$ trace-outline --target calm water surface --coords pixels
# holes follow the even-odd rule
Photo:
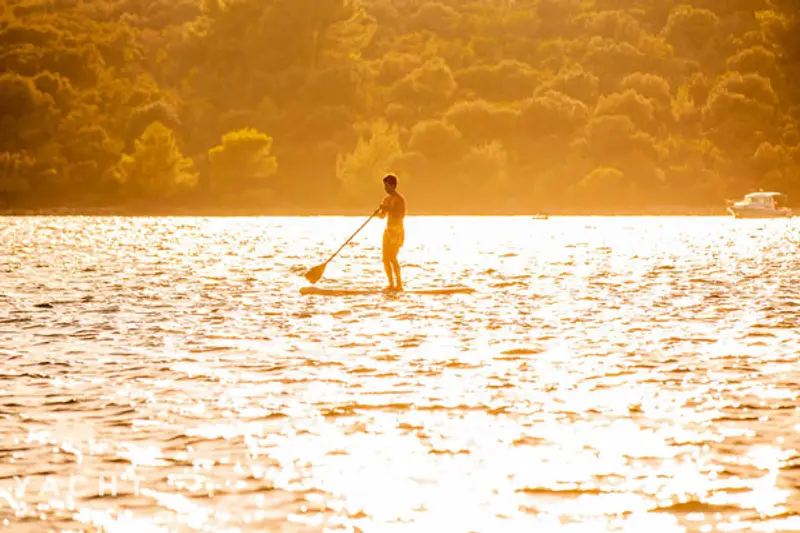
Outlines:
[[[223,532],[625,532],[799,531],[800,522],[800,220],[743,221],[714,218],[410,218],[402,260],[408,289],[467,283],[479,290],[470,296],[374,295],[335,298],[299,296],[303,270],[325,260],[363,221],[357,218],[0,218],[0,531]],[[319,286],[360,288],[385,286],[379,255],[381,224],[375,221],[331,264]]]

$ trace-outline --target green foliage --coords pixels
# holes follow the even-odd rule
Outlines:
[[[408,145],[411,150],[421,154],[433,161],[441,163],[454,161],[461,153],[463,148],[462,135],[460,131],[450,123],[440,120],[424,120],[415,125],[412,129]]]
[[[650,99],[654,106],[659,107],[669,107],[671,102],[671,91],[669,83],[662,77],[655,74],[638,72],[629,75],[622,79],[620,83],[621,90],[631,89],[643,96]]]
[[[448,122],[454,125],[458,131],[462,133],[467,142],[474,144],[499,140],[511,140],[514,135],[514,127],[519,115],[517,110],[492,104],[484,100],[473,100],[471,101],[462,101],[455,104],[447,111],[445,116]]]
[[[669,202],[721,204],[724,197],[763,186],[799,196],[800,91],[799,4],[797,0],[666,1],[598,0],[434,1],[344,0],[8,0],[0,9],[0,202],[6,206],[98,205],[167,198],[188,205],[230,200],[241,205],[259,205],[267,198],[310,207],[371,199],[381,173],[394,170],[409,187],[411,207],[426,204],[447,209],[465,204],[481,208],[487,198],[597,207]]]
[[[576,197],[581,203],[590,205],[599,201],[612,206],[625,206],[630,202],[633,191],[631,183],[627,181],[624,173],[615,167],[598,167],[585,176],[574,186],[573,191]]]
[[[564,68],[554,77],[545,83],[538,89],[537,94],[543,94],[552,91],[558,92],[577,100],[587,105],[594,105],[598,97],[599,77],[586,71],[581,66],[576,67]]]
[[[796,180],[800,167],[800,162],[797,158],[798,152],[797,146],[792,148],[767,142],[763,142],[756,150],[752,157],[752,162],[755,178],[760,187],[771,190],[785,190],[791,186],[793,180]]]
[[[674,46],[679,53],[684,53],[688,55],[696,54],[698,50],[703,50],[713,45],[720,22],[718,16],[708,9],[697,8],[687,4],[682,4],[675,7],[670,14],[662,33],[670,45]]]
[[[168,198],[182,189],[194,187],[198,181],[192,160],[183,156],[177,144],[174,132],[159,122],[153,122],[135,143],[133,154],[124,154],[120,162],[117,177],[132,198],[144,200],[156,200]]]
[[[211,186],[212,191],[224,193],[236,192],[246,193],[251,189],[263,188],[276,173],[278,169],[277,158],[271,154],[273,139],[268,135],[251,128],[241,130],[230,132],[224,135],[221,144],[209,150],[209,155]]]
[[[495,140],[488,143],[471,147],[464,157],[462,163],[462,174],[470,192],[476,197],[486,198],[501,197],[509,193],[510,179],[509,173],[510,169],[508,152],[501,142]]]
[[[29,177],[34,172],[35,161],[28,154],[12,152],[0,152],[0,195],[7,196],[27,190],[30,186]]]
[[[505,59],[496,64],[490,65],[479,65],[470,67],[457,72],[455,79],[462,90],[476,98],[497,102],[521,100],[531,96],[540,82],[540,75],[528,64],[518,61]]]
[[[589,116],[589,109],[584,103],[559,92],[553,91],[548,91],[541,95],[524,102],[519,117],[519,133],[525,137],[535,139],[543,136],[554,135],[565,138],[573,134],[584,126]]]
[[[448,103],[456,90],[456,83],[451,70],[442,58],[428,61],[414,70],[393,86],[391,95],[394,101],[408,105],[423,112],[430,108],[438,109]]]
[[[612,161],[636,151],[647,153],[650,157],[655,157],[657,149],[653,138],[642,132],[628,116],[622,115],[608,115],[593,118],[588,125],[586,137],[588,154],[598,161]]]
[[[627,117],[639,128],[643,130],[648,131],[652,129],[655,116],[655,108],[651,101],[632,89],[627,89],[622,92],[608,95],[601,98],[594,113],[598,116],[609,115],[619,115]]]
[[[376,121],[370,125],[368,135],[360,137],[354,150],[344,155],[340,154],[337,159],[336,173],[346,194],[352,198],[365,198],[379,190],[380,180],[385,174],[389,173],[403,152],[400,141],[397,125],[390,125],[384,121]]]
[[[726,62],[727,67],[733,71],[756,74],[769,78],[777,78],[781,75],[777,65],[777,59],[775,53],[768,50],[763,46],[760,45],[742,50],[729,58]]]

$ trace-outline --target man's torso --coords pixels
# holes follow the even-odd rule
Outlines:
[[[406,203],[404,197],[400,194],[396,192],[387,196],[384,200],[384,207],[387,213],[387,228],[394,227],[402,228],[404,219],[406,214]]]

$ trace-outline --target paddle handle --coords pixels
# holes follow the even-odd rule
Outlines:
[[[326,265],[332,261],[346,245],[350,243],[355,236],[371,221],[371,219],[375,217],[381,208],[379,206],[372,214],[344,244],[326,261]]]

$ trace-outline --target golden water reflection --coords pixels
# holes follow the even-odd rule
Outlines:
[[[797,221],[737,221],[721,218],[463,218],[410,217],[402,260],[407,288],[463,284],[479,289],[476,294],[443,296],[381,295],[338,298],[300,297],[304,269],[320,262],[361,222],[350,218],[95,218],[9,218],[2,220],[0,342],[4,386],[0,391],[0,523],[12,530],[34,522],[72,529],[95,527],[111,531],[317,531],[590,532],[789,531],[800,528],[799,334]],[[380,225],[371,226],[327,268],[320,286],[380,287],[385,284],[379,259]]]

